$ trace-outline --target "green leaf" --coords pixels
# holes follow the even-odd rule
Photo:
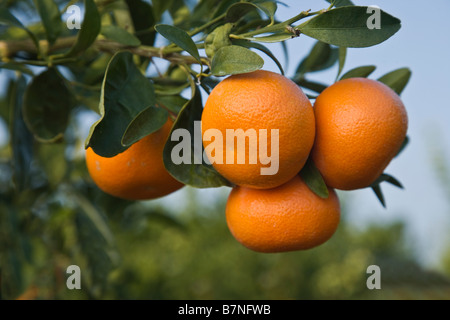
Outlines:
[[[179,28],[170,25],[160,24],[155,26],[155,30],[159,33],[165,38],[172,42],[187,52],[198,61],[200,62],[200,56],[197,48],[194,42],[190,36],[183,30]]]
[[[11,136],[12,156],[14,169],[13,174],[13,180],[18,191],[23,191],[27,186],[29,182],[31,165],[33,158],[33,136],[24,122],[22,113],[23,97],[26,87],[26,82],[24,77],[19,77],[17,81],[12,84],[11,91],[9,94],[9,101],[10,109],[13,110],[13,114]]]
[[[32,76],[35,74],[28,68],[23,64],[12,61],[10,62],[4,63],[0,63],[0,69],[6,69],[11,70],[18,71],[25,74]]]
[[[348,71],[343,75],[341,76],[340,80],[357,77],[368,77],[376,68],[375,66],[371,65],[367,66],[363,66],[352,69]]]
[[[185,105],[188,100],[184,98],[179,95],[157,95],[156,98],[156,103],[163,106],[170,111],[176,114],[178,114],[183,106]]]
[[[50,68],[36,76],[29,85],[24,96],[23,114],[25,122],[30,130],[39,141],[46,142],[54,142],[62,138],[63,134],[66,129],[68,123],[71,110],[74,105],[74,98],[66,85],[64,80],[56,69]]]
[[[115,246],[115,240],[114,236],[109,227],[105,219],[93,204],[84,196],[80,193],[73,189],[71,195],[76,199],[76,203],[84,214],[90,221],[98,232],[109,246]]]
[[[292,79],[300,86],[316,92],[320,94],[323,90],[325,90],[328,86],[324,84],[312,81],[307,80],[303,78],[304,79],[294,79],[296,78]]]
[[[264,60],[257,54],[246,48],[240,46],[232,45],[231,46],[223,47],[218,50],[215,54],[211,64],[211,71],[212,75],[217,76],[222,76],[235,74],[246,73],[261,69],[264,64]]]
[[[176,95],[181,93],[190,85],[187,82],[177,86],[166,84],[159,85],[161,84],[155,84],[155,90],[156,94],[161,95]]]
[[[119,52],[114,55],[108,65],[103,81],[101,93],[101,98],[99,106],[101,117],[92,127],[88,138],[86,142],[86,148],[91,147],[99,155],[105,157],[111,157],[126,150],[128,148],[122,144],[122,139],[130,125],[143,111],[150,107],[155,105],[155,97],[154,88],[152,84],[140,71],[134,63],[132,54],[128,52]],[[149,124],[154,129],[153,124]]]
[[[337,80],[343,70],[345,64],[347,53],[347,48],[345,47],[339,47],[339,63],[338,72],[336,78]]]
[[[406,136],[404,140],[395,157],[397,157],[406,147],[409,143],[409,139],[410,140],[408,136]]]
[[[124,29],[120,27],[113,25],[104,25],[101,30],[101,34],[106,38],[122,44],[128,46],[139,46],[141,43],[139,39]]]
[[[371,187],[372,189],[383,206],[384,207],[386,207],[385,199],[381,190],[381,186],[380,186],[382,182],[387,182],[399,188],[403,189],[403,185],[395,178],[388,174],[384,173],[379,176],[376,181],[372,183]]]
[[[242,2],[236,3],[230,6],[227,11],[225,19],[229,22],[235,22],[244,16],[249,12],[255,9],[258,9],[264,12],[270,19],[272,25],[274,21],[274,15],[277,9],[277,4],[273,2],[269,1],[265,1],[263,2]]]
[[[319,171],[316,167],[311,159],[308,159],[305,165],[300,172],[300,175],[305,183],[307,184],[311,191],[312,191],[317,195],[322,198],[328,198],[329,195],[328,188],[325,183],[322,176]]]
[[[26,27],[13,15],[9,12],[9,10],[6,6],[5,6],[0,7],[0,24],[2,24],[16,27],[21,29],[25,31],[32,40],[36,47],[37,48],[39,48],[39,42],[35,35]]]
[[[54,43],[62,31],[61,15],[57,5],[54,0],[34,0],[35,5],[39,14],[43,25],[45,29],[46,37],[50,45]]]
[[[226,21],[231,22],[235,22],[239,20],[240,18],[244,16],[249,12],[253,10],[258,7],[255,4],[247,2],[237,2],[239,3],[235,3],[229,7],[226,13],[226,18],[225,16]]]
[[[384,173],[382,173],[372,185],[373,186],[379,184],[380,184],[383,182],[387,182],[401,189],[403,189],[404,188],[402,184],[394,177],[388,174]]]
[[[146,2],[141,0],[126,0],[133,23],[134,29],[137,37],[143,45],[153,46],[156,34],[153,28],[156,22],[152,6]]]
[[[354,4],[351,2],[353,1],[347,0],[325,0],[330,3],[334,2],[334,7],[353,6]]]
[[[66,57],[72,57],[77,55],[89,48],[94,41],[97,37],[101,29],[101,18],[96,5],[93,0],[84,0],[85,10],[84,18],[75,43],[68,53],[65,54]]]
[[[400,20],[381,10],[380,11],[380,29],[369,29],[367,23],[372,14],[367,12],[368,7],[356,6],[349,6],[334,9],[315,16],[296,28],[306,35],[321,41],[327,43],[342,47],[369,47],[380,43],[386,40],[396,33],[400,29],[401,25]]]
[[[203,162],[203,150],[201,138],[201,130],[200,126],[201,116],[203,109],[200,91],[195,87],[192,98],[184,105],[177,118],[172,128],[170,137],[173,137],[173,133],[177,130],[183,131],[187,135],[184,139],[181,135],[180,141],[167,140],[163,153],[163,158],[165,166],[169,173],[175,178],[181,182],[188,185],[199,188],[208,188],[224,186],[231,186],[231,184],[224,178],[210,165]],[[181,151],[184,155],[184,152],[190,152],[189,163],[185,163],[175,164],[172,159],[172,153],[175,147],[183,142],[189,145],[190,149]],[[183,141],[188,138],[191,141]]]
[[[295,76],[297,78],[301,78],[306,73],[310,72],[314,72],[324,70],[332,66],[337,62],[338,58],[338,48],[333,48],[328,44],[318,41],[313,47],[307,57],[302,60],[297,68]]]
[[[0,8],[0,24],[4,24],[17,27],[20,28],[25,28],[23,24],[13,15],[10,12],[6,6]]]
[[[277,3],[274,1],[259,1],[253,3],[270,18],[272,24],[275,22],[274,17],[275,14],[277,9]]]
[[[406,86],[411,76],[411,70],[408,68],[400,68],[388,73],[384,75],[380,78],[377,80],[385,84],[395,91],[396,93],[400,95],[403,90]]]
[[[125,132],[121,142],[125,146],[130,146],[134,143],[138,141],[142,138],[160,129],[166,122],[168,118],[168,111],[164,109],[159,107],[152,106],[142,111],[131,123],[130,123]]]
[[[265,46],[261,44],[245,40],[235,39],[236,40],[232,40],[233,44],[241,46],[248,48],[254,48],[259,50],[263,52],[273,60],[279,69],[282,75],[284,75],[284,71],[282,66],[281,64],[274,54]]]
[[[386,208],[386,206],[385,199],[380,186],[381,185],[377,184],[370,187],[372,188],[372,189],[376,195],[378,199],[384,208]]]

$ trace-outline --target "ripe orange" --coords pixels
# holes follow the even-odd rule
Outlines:
[[[311,153],[313,161],[321,173],[327,185],[333,188],[345,190],[350,190],[368,187],[379,177],[398,151],[405,139],[408,123],[407,114],[404,106],[398,95],[387,86],[380,82],[364,78],[352,78],[339,81],[324,90],[317,98],[314,105],[314,110],[316,122],[316,134],[315,143]]]
[[[135,200],[152,199],[164,196],[181,188],[183,184],[174,179],[166,170],[163,163],[163,149],[167,138],[171,129],[172,121],[168,120],[162,128],[138,141],[122,153],[110,158],[103,157],[98,155],[89,147],[86,151],[86,164],[91,177],[98,187],[107,193],[123,199]]]
[[[340,218],[340,209],[339,200],[334,190],[329,187],[329,197],[325,199],[321,198],[311,191],[298,175],[278,188],[264,190],[241,187],[234,187],[229,196],[226,207],[226,217],[229,229],[235,238],[246,247],[255,251],[264,252],[279,252],[309,249],[317,246],[327,241],[335,232],[338,226]]]
[[[293,82],[282,75],[272,72],[259,70],[251,73],[233,75],[220,82],[212,91],[207,100],[202,115],[202,130],[203,144],[206,149],[214,140],[205,139],[205,132],[210,129],[217,129],[223,135],[223,142],[220,148],[214,148],[214,157],[222,160],[222,164],[216,162],[212,165],[218,172],[230,181],[237,185],[261,189],[277,187],[293,178],[303,167],[313,145],[315,130],[314,114],[311,103],[300,88]],[[278,153],[278,171],[274,174],[261,175],[261,168],[267,168],[272,164],[263,164],[259,145],[256,163],[250,163],[250,157],[255,155],[249,153],[249,138],[245,143],[245,163],[237,163],[238,152],[235,152],[233,164],[226,160],[228,153],[238,149],[237,138],[231,144],[226,139],[227,131],[242,129],[244,133],[248,130],[256,130],[258,144],[267,141],[268,156],[271,156],[272,129],[279,129],[279,148],[274,148]],[[260,129],[267,129],[267,139],[260,134]]]

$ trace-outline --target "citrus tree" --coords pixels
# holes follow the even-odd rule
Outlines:
[[[292,172],[275,184],[266,184],[268,188],[276,188],[299,173],[309,195],[327,202],[334,192],[330,187],[349,190],[370,186],[384,206],[380,183],[387,182],[402,188],[400,181],[383,171],[389,163],[407,144],[407,118],[399,96],[412,74],[407,67],[388,72],[379,79],[367,79],[376,68],[371,64],[346,71],[346,52],[352,48],[371,47],[386,41],[401,28],[400,20],[377,7],[356,6],[349,0],[324,1],[321,10],[313,11],[296,3],[288,20],[278,21],[276,13],[282,2],[266,0],[185,1],[181,0],[95,0],[73,1],[2,1],[0,9],[0,66],[6,88],[0,111],[0,115],[9,130],[9,144],[1,149],[2,169],[0,192],[2,274],[10,276],[10,293],[18,293],[13,284],[24,280],[20,261],[30,261],[35,251],[54,256],[56,269],[69,264],[67,256],[77,256],[92,266],[91,273],[101,278],[107,276],[108,268],[104,261],[117,261],[112,249],[115,241],[104,214],[120,214],[135,205],[134,201],[164,196],[186,185],[197,188],[248,187],[246,183],[236,183],[228,172],[236,171],[231,167],[223,170],[204,155],[208,145],[199,123],[206,112],[223,102],[222,110],[233,103],[228,100],[234,93],[237,99],[253,96],[252,111],[243,106],[242,115],[234,115],[239,127],[245,117],[260,120],[267,114],[276,117],[282,115],[287,96],[299,99],[311,116],[298,116],[306,124],[299,127],[298,122],[279,120],[277,130],[292,124],[291,134],[296,134],[289,147],[305,137],[306,127],[312,130],[308,143],[301,142],[303,159],[291,158],[286,164],[280,163],[280,170],[289,167]],[[314,121],[312,104],[316,101],[326,101],[335,87],[344,96],[335,108],[346,104],[345,95],[357,96],[350,104],[365,108],[363,113],[375,121],[368,126],[379,146],[366,152],[368,167],[376,171],[363,183],[345,187],[331,185],[322,146],[313,146],[314,138],[337,137],[342,133],[326,131],[326,116]],[[295,62],[298,66],[294,74],[287,75],[274,49],[278,44],[287,57],[288,43],[308,37],[316,40],[309,54]],[[257,114],[258,102],[267,91],[268,81],[254,78],[264,70],[264,59],[272,59],[278,68],[275,83],[288,83],[273,91],[281,106],[272,101],[273,112]],[[335,84],[312,81],[308,76],[312,73],[337,66]],[[400,116],[392,126],[379,126],[387,135],[379,136],[376,129],[391,113],[391,109],[379,113],[377,104],[392,106]],[[91,127],[86,141],[81,141],[80,132],[86,111],[98,112],[99,118]],[[208,126],[226,130],[226,115],[208,111]],[[363,155],[364,142],[351,152]],[[365,175],[365,167],[358,167],[354,175]],[[333,223],[332,229],[320,243],[329,238],[337,226]],[[225,90],[225,78],[235,84]],[[280,130],[280,152],[285,148]],[[343,154],[343,161],[349,162],[351,155]],[[256,83],[258,91],[245,86]],[[31,242],[42,237],[43,243]],[[271,190],[259,185],[265,193]],[[255,198],[266,198],[256,193]]]

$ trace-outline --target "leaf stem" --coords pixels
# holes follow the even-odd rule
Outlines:
[[[199,62],[191,56],[179,54],[184,50],[178,47],[169,48],[165,47],[160,48],[148,46],[131,47],[106,39],[97,39],[92,46],[95,49],[102,52],[114,53],[122,50],[126,50],[137,55],[148,58],[158,57],[176,63],[182,62],[188,64],[198,64]],[[45,66],[61,64],[76,61],[76,58],[64,58],[64,54],[58,53],[62,50],[71,48],[76,41],[76,37],[59,38],[51,47],[46,40],[39,40],[40,48],[45,48],[47,53],[58,52],[56,54],[49,56],[44,60],[26,60],[20,62],[28,65]],[[4,40],[0,41],[0,59],[4,61],[8,61],[18,52],[23,51],[34,54],[39,54],[38,50],[33,40],[29,39],[23,40]],[[207,58],[201,56],[201,63],[207,65],[211,64]],[[204,44],[200,42],[196,47],[202,48]]]
[[[237,35],[230,35],[230,37],[238,39],[243,39],[257,35],[263,34],[266,33],[272,33],[282,31],[284,31],[285,27],[304,18],[320,13],[320,11],[311,13],[310,10],[306,10],[308,11],[303,11],[299,14],[285,21],[272,25],[267,26],[253,31]]]

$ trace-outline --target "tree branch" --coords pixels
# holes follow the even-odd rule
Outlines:
[[[95,49],[102,52],[115,53],[122,50],[126,50],[137,55],[148,58],[158,57],[173,62],[182,62],[188,64],[198,64],[198,61],[193,57],[181,54],[182,49],[177,47],[171,48],[159,48],[148,46],[143,46],[133,47],[124,45],[117,42],[105,39],[97,39],[92,46]],[[0,41],[0,59],[3,61],[7,61],[13,57],[19,52],[26,52],[34,54],[38,53],[35,45],[31,39],[26,39],[24,40],[6,40]],[[76,41],[76,37],[64,37],[56,40],[50,48],[47,40],[40,40],[39,43],[41,48],[47,55],[58,52],[64,49],[68,49],[72,47]],[[209,65],[209,60],[203,56],[201,59],[204,64]],[[27,63],[27,61],[23,61],[23,63]]]

